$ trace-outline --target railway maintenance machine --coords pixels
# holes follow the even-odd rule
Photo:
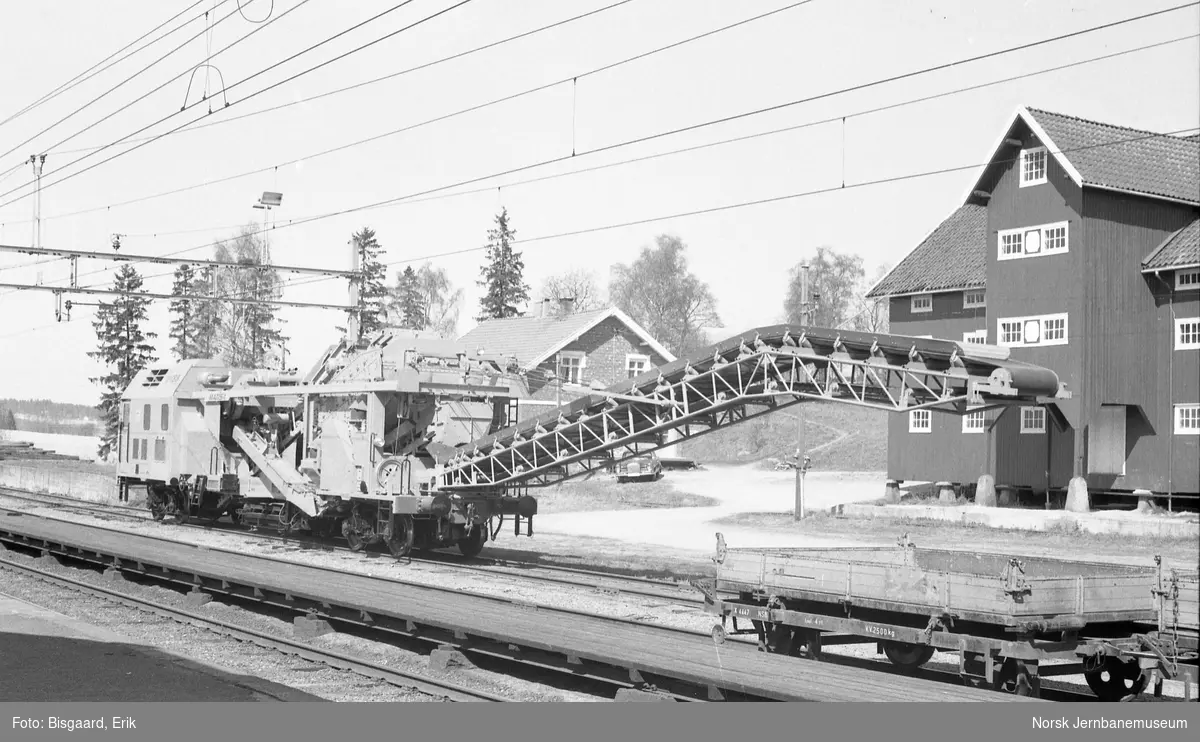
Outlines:
[[[751,330],[604,390],[584,389],[578,399],[533,418],[518,419],[519,400],[529,394],[528,382],[513,360],[418,332],[387,330],[358,345],[344,341],[332,347],[307,375],[228,367],[216,360],[189,360],[167,368],[144,368],[122,396],[117,479],[125,500],[130,487],[145,487],[154,517],[230,519],[245,526],[345,538],[354,550],[382,541],[398,558],[414,549],[456,546],[469,557],[477,554],[511,516],[516,534],[531,535],[538,502],[527,491],[602,470],[673,443],[666,434],[685,440],[806,401],[828,401],[902,412],[923,407],[960,413],[1010,405],[1039,405],[1070,396],[1054,372],[1012,359],[1007,348],[919,338],[779,325]],[[484,426],[461,425],[465,408]]]

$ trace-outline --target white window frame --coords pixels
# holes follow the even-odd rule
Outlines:
[[[1175,319],[1174,342],[1174,350],[1193,350],[1200,349],[1200,317],[1188,317]],[[1194,337],[1188,342],[1183,341],[1183,331],[1185,325],[1198,325],[1190,334]]]
[[[1040,146],[1021,149],[1019,164],[1019,187],[1026,187],[1046,183],[1048,180],[1048,170],[1049,156],[1045,147]],[[1041,154],[1041,176],[1032,178],[1027,177],[1027,162],[1031,156]]]
[[[909,411],[909,433],[932,433],[932,412],[928,409],[919,409]],[[918,422],[923,419],[923,425]]]
[[[1020,434],[1046,434],[1046,412],[1044,407],[1020,407]],[[1033,416],[1027,418],[1027,414]]]
[[[1175,291],[1181,291],[1200,290],[1200,268],[1192,268],[1194,269],[1176,270],[1175,275]]]
[[[999,345],[1007,347],[1042,347],[1064,345],[1069,345],[1069,323],[1067,312],[1049,315],[1018,317],[997,318],[997,341]],[[1061,320],[1063,324],[1062,329],[1063,337],[1050,340],[1045,340],[1045,324],[1049,321]],[[1020,329],[1020,335],[1018,340],[1006,340],[1004,325],[1018,322]],[[1034,342],[1026,342],[1027,325],[1032,322],[1038,322],[1037,336],[1038,340]]]
[[[967,344],[987,344],[987,329],[981,329],[970,332],[965,332],[963,335],[963,342]]]
[[[997,235],[997,259],[1002,261],[1062,254],[1069,253],[1070,227],[1068,221],[1059,222],[1008,229],[998,230]],[[1061,247],[1051,248],[1046,248],[1047,235],[1050,230],[1056,230],[1063,229],[1063,243]],[[1006,253],[1004,249],[1005,241],[1009,237],[1015,237],[1019,249],[1014,252]],[[1030,251],[1030,244],[1026,236],[1037,233],[1038,247],[1036,251]]]
[[[586,353],[579,351],[561,351],[557,354],[556,363],[556,372],[562,379],[564,383],[582,385],[583,381],[583,371],[586,366]],[[564,359],[573,359],[579,361],[578,368],[578,379],[573,381],[567,376],[563,376],[562,372]]]
[[[972,411],[968,407],[968,413],[962,416],[962,434],[980,434],[986,432],[987,425],[986,410]]]
[[[910,302],[910,308],[912,313],[927,313],[932,312],[933,306],[933,294],[916,294],[911,297]]]
[[[1184,411],[1194,412],[1194,416],[1200,417],[1200,404],[1194,403],[1174,404],[1173,421],[1173,426],[1174,434],[1179,435],[1200,435],[1200,419],[1198,419],[1194,426],[1184,427],[1183,423],[1184,419]]]
[[[651,369],[650,356],[645,354],[626,354],[625,359],[625,370],[627,378],[634,378],[634,376],[630,376],[631,370],[631,364],[634,362],[643,362],[645,366],[637,375],[648,372]]]
[[[964,308],[975,308],[986,307],[986,294],[984,289],[968,290],[963,292],[963,304]],[[972,301],[972,297],[977,297],[977,300]]]

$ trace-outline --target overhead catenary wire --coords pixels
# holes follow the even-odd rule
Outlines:
[[[789,126],[632,158],[503,184],[506,188],[581,174],[698,150],[794,131],[840,120],[872,114],[988,87],[1125,55],[1190,39],[1197,38],[1200,34],[1192,34],[1139,47],[969,86],[964,86],[941,92],[884,105]],[[394,199],[385,205],[412,204],[491,191],[496,186],[490,186],[438,195],[433,194],[483,180],[499,177],[531,167],[525,166],[513,170],[456,183]],[[287,221],[272,228],[284,228],[343,214],[340,210]],[[169,257],[211,247],[209,242],[165,254]],[[83,274],[94,275],[108,271],[104,269]]]
[[[156,32],[197,6],[203,4],[207,0],[197,0],[189,6],[107,57],[77,75],[6,118],[0,121],[1,126],[14,120],[57,97],[135,54],[184,28],[193,21],[204,16],[207,11],[166,33],[159,36],[141,47],[106,65],[112,58]],[[220,0],[222,4],[229,0]]]

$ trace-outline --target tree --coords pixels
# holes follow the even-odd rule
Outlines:
[[[374,230],[365,227],[358,232],[352,235],[351,241],[358,254],[359,266],[362,276],[357,305],[359,310],[358,339],[379,331],[385,326],[389,291],[387,285],[387,267],[378,259],[383,249],[377,239]]]
[[[477,283],[486,290],[480,301],[480,312],[476,319],[481,322],[489,319],[514,317],[518,315],[518,306],[529,301],[529,286],[523,282],[524,263],[520,253],[513,250],[516,233],[510,226],[506,208],[495,217],[496,228],[489,231],[486,262],[481,268],[481,280]]]
[[[417,270],[417,280],[424,303],[423,316],[425,320],[425,328],[434,332],[443,337],[454,337],[456,333],[463,290],[454,288],[444,268],[436,267],[427,262]]]
[[[147,310],[151,300],[141,295],[142,278],[131,264],[126,263],[117,271],[112,290],[122,295],[110,303],[101,302],[98,306],[92,323],[97,335],[97,350],[88,354],[102,363],[105,371],[101,376],[89,379],[103,388],[99,409],[104,427],[98,454],[101,459],[107,458],[117,441],[120,422],[120,397],[136,376],[147,365],[156,360],[155,349],[148,341],[156,337],[154,333],[144,331],[143,326],[147,319]]]
[[[220,300],[232,298],[262,300],[275,300],[281,297],[282,282],[276,269],[264,267],[268,239],[253,226],[246,226],[232,239],[214,245],[214,258],[224,262],[237,262],[238,266],[220,267],[216,270],[215,281],[218,329],[216,347],[222,359],[231,366],[249,368],[263,368],[273,361],[273,355],[282,353],[282,346],[285,339],[278,327],[280,322],[275,305],[234,303]]]
[[[422,330],[427,328],[426,302],[420,283],[420,276],[409,265],[397,278],[397,282],[393,295],[393,306],[394,324],[407,329]]]
[[[678,357],[707,344],[704,328],[722,326],[710,287],[688,271],[686,257],[686,245],[677,236],[661,235],[656,238],[656,248],[645,247],[631,265],[618,264],[613,266],[609,292],[613,304],[626,313]]]
[[[573,269],[562,274],[551,276],[543,282],[539,295],[542,300],[549,299],[554,312],[558,314],[561,310],[558,299],[572,299],[571,312],[581,312],[599,308],[604,304],[595,274],[585,269]]]
[[[855,308],[856,312],[850,324],[852,328],[858,331],[885,334],[889,332],[889,307],[887,297],[868,298],[866,294],[891,270],[889,265],[881,265],[871,279],[863,279],[856,293]]]
[[[177,299],[170,302],[169,311],[171,318],[169,336],[175,342],[171,350],[179,361],[202,357],[198,346],[199,333],[197,325],[198,309],[197,303],[187,299]],[[171,292],[173,296],[182,297],[196,294],[199,281],[198,273],[189,264],[182,264],[174,271],[174,281]]]
[[[853,318],[857,292],[864,277],[863,260],[861,256],[838,253],[827,246],[817,247],[816,257],[809,261],[810,325],[829,328],[836,328]],[[784,306],[787,323],[802,324],[801,264],[791,268],[788,291]]]
[[[221,303],[215,299],[192,301],[192,309],[194,316],[195,339],[194,346],[198,358],[216,358],[220,356],[220,337],[222,333],[221,314]],[[218,275],[217,267],[209,265],[197,273],[193,283],[196,293],[211,297],[216,295]]]
[[[0,430],[17,430],[15,415],[11,409],[0,408]]]

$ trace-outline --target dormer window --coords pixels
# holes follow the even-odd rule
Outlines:
[[[1047,182],[1047,153],[1045,147],[1034,147],[1021,150],[1020,158],[1020,187],[1031,186]]]

